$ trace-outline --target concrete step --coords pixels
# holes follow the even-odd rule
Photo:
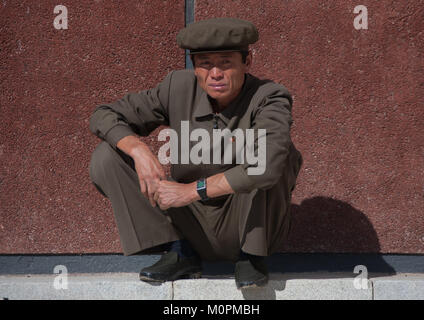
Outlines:
[[[368,279],[344,273],[325,273],[321,272],[307,273],[271,273],[268,285],[262,288],[253,288],[237,290],[233,276],[225,275],[221,276],[217,275],[191,280],[180,280],[158,284],[151,284],[139,281],[137,273],[109,273],[67,274],[58,272],[57,274],[29,274],[25,275],[7,274],[0,275],[0,298],[12,300],[16,299],[21,300],[33,299],[40,300],[59,300],[63,299],[78,300],[126,299],[133,300],[238,300],[291,300],[296,299],[319,300],[408,300],[413,299],[424,300],[424,274],[420,273],[415,274],[409,273],[390,275],[370,275]]]

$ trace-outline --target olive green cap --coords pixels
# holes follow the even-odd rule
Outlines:
[[[190,54],[211,52],[234,51],[239,51],[248,50],[248,45],[254,43],[258,40],[259,36],[257,28],[251,22],[234,18],[213,18],[192,23],[178,33],[177,38],[177,43],[181,48],[190,50]]]

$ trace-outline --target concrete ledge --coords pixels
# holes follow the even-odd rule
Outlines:
[[[332,278],[322,274],[295,274],[279,275],[275,274],[270,276],[270,280],[267,286],[262,288],[252,288],[237,290],[234,279],[210,279],[188,280],[182,280],[174,282],[174,300],[192,299],[207,300],[238,300],[242,299],[249,300],[298,300],[302,299],[311,300],[372,300],[372,287],[370,286],[366,289],[355,289],[353,282],[353,278],[341,277],[343,278]]]
[[[424,274],[400,274],[394,276],[378,278],[373,279],[374,293],[374,300],[424,300]]]
[[[1,299],[20,300],[105,300],[161,300],[172,299],[172,282],[166,283],[159,285],[150,285],[140,281],[137,274],[119,273],[107,273],[103,274],[72,274],[68,276],[68,289],[55,289],[55,280],[58,275],[54,275],[0,276],[0,295]]]
[[[217,277],[192,280],[183,280],[153,285],[139,281],[137,273],[105,273],[101,274],[70,274],[67,279],[68,289],[56,289],[58,274],[48,275],[0,275],[0,298],[14,300],[59,300],[63,299],[78,300],[98,300],[102,299],[117,300],[232,300],[291,300],[295,299],[318,300],[362,300],[411,299],[424,300],[424,274],[402,274],[370,278],[364,288],[358,289],[354,282],[354,277],[344,274],[318,273],[271,274],[269,283],[266,287],[237,290],[233,277]]]

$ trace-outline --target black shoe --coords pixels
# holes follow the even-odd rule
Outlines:
[[[241,260],[236,263],[235,270],[235,279],[237,288],[239,289],[251,287],[256,287],[265,286],[268,281],[268,272],[266,264],[265,258],[261,257],[257,257],[254,259]]]
[[[150,282],[158,282],[173,281],[179,279],[187,278],[191,279],[200,278],[202,269],[200,259],[196,256],[184,258],[180,257],[177,253],[172,251],[163,255],[160,260],[151,266],[145,268],[141,270],[140,275],[140,280]]]

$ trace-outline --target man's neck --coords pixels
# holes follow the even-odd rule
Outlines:
[[[211,99],[211,103],[214,113],[219,113],[223,111],[229,104],[230,103],[225,104],[221,104],[215,99]]]

